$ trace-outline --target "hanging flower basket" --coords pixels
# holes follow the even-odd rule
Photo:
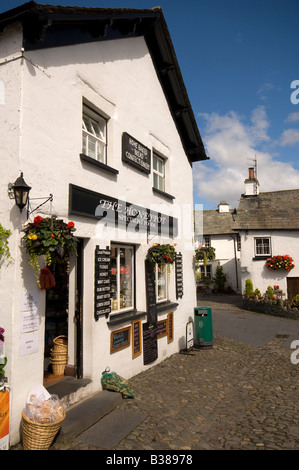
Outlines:
[[[208,261],[214,261],[215,259],[215,248],[211,247],[206,247],[202,246],[195,250],[195,260],[198,265],[199,262],[203,262],[205,266],[206,265]]]
[[[30,258],[29,263],[35,270],[38,284],[41,288],[46,289],[54,286],[55,281],[48,267],[53,266],[57,263],[64,264],[69,268],[69,258],[72,253],[76,253],[76,239],[73,234],[75,230],[73,221],[66,223],[61,219],[57,219],[53,217],[42,218],[41,216],[37,216],[32,223],[27,224],[24,229],[25,234],[23,240],[25,249]],[[39,256],[44,256],[44,262],[46,266],[42,271],[39,262]]]
[[[270,258],[268,258],[265,264],[266,267],[270,270],[285,270],[289,271],[295,267],[295,265],[293,259],[288,255],[277,255],[279,256],[274,256]]]
[[[168,244],[155,244],[148,250],[146,258],[153,267],[156,264],[161,264],[163,267],[166,263],[167,265],[171,265],[174,263],[175,259],[175,248],[176,244],[172,245]]]

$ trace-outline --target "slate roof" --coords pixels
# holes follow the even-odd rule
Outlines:
[[[230,234],[235,233],[233,229],[233,219],[232,215],[233,211],[231,209],[229,212],[219,213],[218,210],[203,210],[203,235],[209,235]],[[195,211],[195,233],[196,235],[200,234],[200,220],[199,222],[200,213],[197,211]]]
[[[188,96],[166,22],[161,7],[149,9],[97,8],[77,7],[67,7],[38,4],[33,0],[18,7],[0,14],[0,33],[12,22],[20,21],[23,26],[23,33],[24,37],[23,46],[25,51],[84,43],[133,37],[143,36],[146,42],[171,113],[190,164],[197,161],[208,159]]]
[[[299,189],[295,190],[289,190],[270,192],[262,192],[257,196],[249,196],[251,197],[242,196],[237,211],[235,218],[235,222],[233,226],[235,230],[299,230]]]
[[[287,190],[271,192],[261,192],[256,196],[246,196],[242,195],[237,210],[231,210],[225,213],[219,213],[218,210],[203,210],[203,235],[208,235],[231,234],[241,230],[299,230],[299,189],[295,190]],[[200,212],[195,210],[195,235],[201,234],[200,223]]]

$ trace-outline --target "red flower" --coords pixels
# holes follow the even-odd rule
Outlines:
[[[165,259],[168,259],[169,257],[166,253],[164,256]]]
[[[39,225],[42,221],[43,220],[41,216],[36,216],[34,219],[34,225],[37,226]]]
[[[70,221],[71,222],[67,222],[69,223],[67,224],[69,229],[70,229],[74,228],[74,224],[75,226],[74,222]]]
[[[54,238],[55,238],[55,236],[52,232],[51,237]]]

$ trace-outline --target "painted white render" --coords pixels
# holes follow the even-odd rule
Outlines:
[[[299,258],[298,231],[274,231],[256,231],[240,232],[242,250],[241,253],[241,278],[242,292],[244,295],[245,287],[245,282],[247,278],[251,279],[254,289],[259,289],[263,295],[269,286],[278,285],[285,295],[284,298],[288,299],[287,284],[287,278],[299,277],[299,267],[295,263],[295,267],[289,272],[285,270],[269,270],[265,265],[266,259],[264,258],[259,260],[255,255],[255,238],[260,237],[271,237],[272,256],[283,255],[290,255],[295,260]]]
[[[13,260],[3,262],[0,271],[0,326],[5,328],[6,351],[8,359],[6,371],[11,389],[10,443],[18,443],[21,414],[27,396],[37,384],[43,383],[45,311],[45,292],[39,290],[33,269],[28,265],[26,255],[21,246],[22,226],[26,221],[26,211],[20,212],[13,200],[8,198],[7,185],[14,182],[21,170],[24,174],[24,178],[31,187],[31,211],[40,203],[32,198],[47,197],[51,192],[55,198],[29,217],[31,222],[37,214],[44,216],[53,215],[75,223],[77,237],[84,239],[83,348],[83,375],[92,380],[87,392],[92,393],[101,389],[101,374],[107,366],[127,379],[185,347],[186,324],[193,316],[193,309],[196,304],[195,274],[193,268],[192,168],[187,158],[143,36],[140,37],[24,52],[24,57],[0,64],[0,82],[5,92],[5,100],[0,101],[0,153],[3,172],[0,184],[0,220],[3,226],[13,232],[8,241]],[[105,315],[94,321],[94,252],[97,245],[104,248],[113,242],[130,243],[136,247],[136,309],[146,312],[145,272],[144,261],[148,249],[154,243],[177,243],[176,251],[183,253],[184,297],[176,300],[174,266],[170,275],[170,300],[179,303],[174,310],[174,340],[168,344],[166,336],[158,340],[158,360],[144,367],[142,354],[132,360],[132,346],[110,354],[111,331],[131,325],[131,321],[108,327]],[[167,214],[178,218],[179,234],[177,238],[156,236],[151,238],[119,228],[110,229],[94,219],[69,214],[69,184],[75,185]],[[82,148],[82,103],[84,99],[108,119],[108,149],[107,164],[120,172],[116,176],[89,165],[80,159]],[[152,191],[152,177],[121,161],[121,137],[123,132],[127,132],[144,145],[162,155],[166,160],[166,192],[175,197],[172,201]],[[22,356],[21,345],[28,334],[20,331],[22,313],[21,298],[28,291],[39,299],[39,327],[34,333],[38,339],[36,352]],[[75,260],[71,264],[69,295],[69,364],[75,364]],[[21,51],[20,25],[16,25],[0,35],[0,47],[2,58]],[[158,316],[158,320],[166,319],[169,312],[165,311]]]

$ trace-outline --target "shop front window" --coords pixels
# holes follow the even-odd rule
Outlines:
[[[155,280],[156,296],[157,302],[159,302],[167,300],[168,296],[168,272],[167,265],[162,266],[161,264],[156,264],[155,269]]]
[[[134,248],[125,246],[113,246],[112,244],[111,249],[111,308],[112,312],[128,310],[134,307]]]

